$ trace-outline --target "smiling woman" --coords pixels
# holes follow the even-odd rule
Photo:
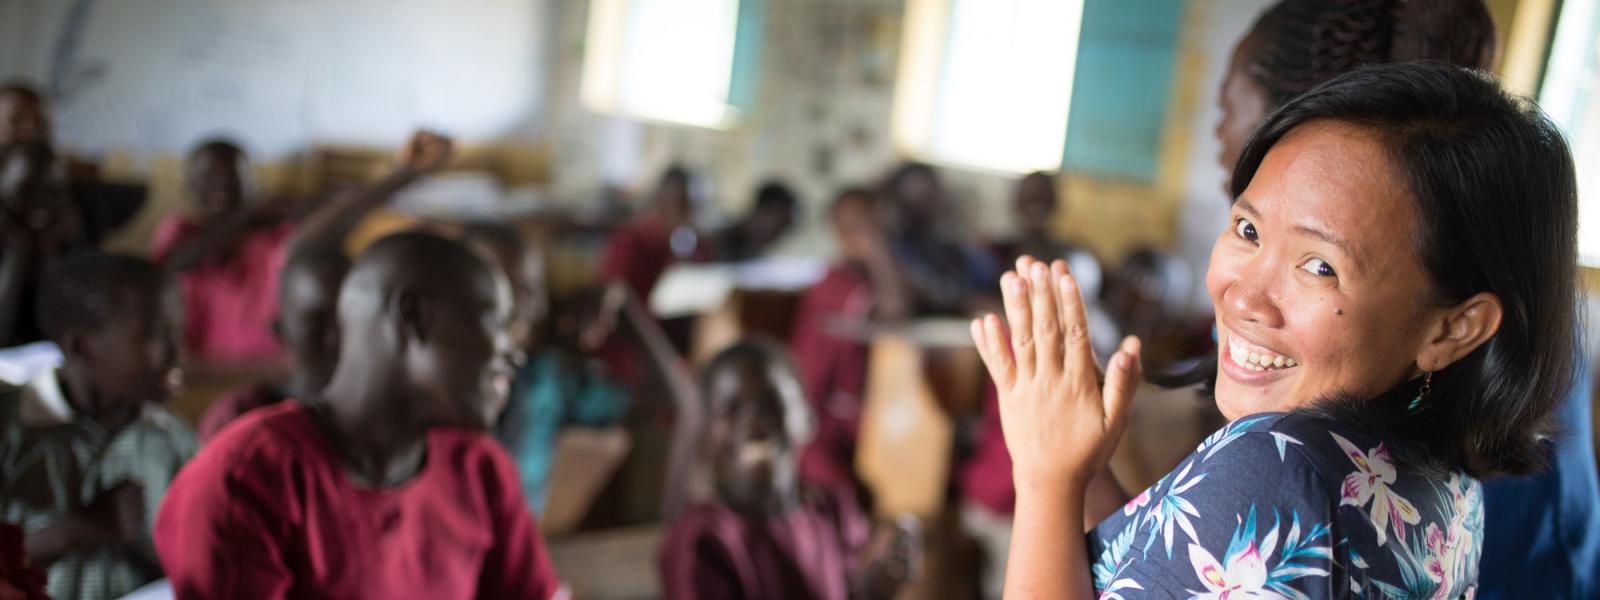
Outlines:
[[[1012,334],[1008,344],[996,316],[974,323],[974,336],[996,382],[1019,491],[1007,595],[1117,598],[1134,590],[1187,590],[1196,597],[1260,594],[1305,597],[1383,596],[1456,598],[1476,591],[1483,524],[1482,496],[1476,477],[1531,471],[1539,461],[1538,443],[1572,376],[1575,259],[1575,178],[1567,144],[1535,106],[1507,96],[1494,80],[1475,72],[1434,63],[1364,67],[1313,89],[1272,114],[1243,150],[1231,187],[1236,202],[1212,253],[1207,283],[1216,311],[1220,356],[1199,377],[1230,421],[1167,476],[1089,532],[1088,545],[1077,542],[1086,490],[1119,438],[1139,371],[1136,339],[1124,342],[1100,384],[1084,334],[1081,299],[1070,273],[1025,258],[1002,281]]]

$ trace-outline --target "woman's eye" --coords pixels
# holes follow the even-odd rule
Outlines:
[[[1235,223],[1234,232],[1241,238],[1251,242],[1256,242],[1258,239],[1258,235],[1254,225],[1244,218],[1238,218]]]
[[[1317,258],[1310,258],[1300,266],[1301,269],[1314,275],[1321,277],[1336,277],[1337,275],[1333,268],[1327,263],[1321,259]]]

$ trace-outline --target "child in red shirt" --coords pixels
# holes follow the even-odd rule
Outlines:
[[[178,476],[161,508],[153,537],[177,598],[369,597],[374,598],[550,598],[564,595],[519,484],[516,469],[503,450],[485,433],[505,405],[515,353],[504,327],[511,305],[506,280],[461,244],[430,234],[410,231],[381,239],[358,258],[342,286],[339,318],[342,343],[338,365],[327,388],[300,402],[285,402],[250,413],[210,442]]]
[[[336,231],[353,229],[364,214],[425,173],[440,165],[448,155],[448,141],[424,131],[414,135],[399,167],[380,183],[338,200],[337,205],[310,215],[304,224],[296,223],[313,205],[278,199],[246,199],[245,181],[249,162],[241,147],[224,139],[204,142],[191,153],[186,166],[190,196],[195,205],[194,216],[167,215],[158,226],[152,240],[152,257],[180,274],[187,308],[187,347],[196,361],[205,364],[233,364],[282,357],[283,349],[272,328],[277,312],[279,274],[290,254],[311,243],[345,236]]]
[[[359,222],[420,175],[437,169],[447,161],[452,152],[452,140],[426,131],[415,133],[401,153],[399,165],[387,178],[358,192],[338,197],[315,210],[299,225],[286,250],[288,257],[278,273],[276,313],[272,323],[272,334],[287,351],[289,370],[287,379],[259,382],[225,393],[212,402],[199,422],[198,433],[202,441],[210,438],[227,423],[250,410],[321,390],[329,381],[338,358],[338,333],[336,323],[339,289],[351,262],[344,252],[344,243]]]
[[[798,480],[796,452],[810,430],[809,415],[791,365],[780,346],[762,341],[743,341],[721,352],[707,367],[704,383],[707,419],[699,439],[702,464],[709,469],[714,498],[691,504],[674,521],[659,554],[665,599],[747,599],[891,597],[909,577],[919,546],[913,523],[908,520],[869,549],[869,523],[847,494],[802,493]]]
[[[863,327],[870,319],[894,320],[906,317],[908,306],[889,248],[885,230],[876,220],[877,199],[869,190],[853,189],[844,192],[835,200],[831,215],[842,258],[803,296],[790,340],[800,378],[816,418],[816,434],[800,457],[801,478],[808,483],[837,490],[853,490],[858,485],[853,469],[867,371],[868,349],[864,341],[846,330]]]

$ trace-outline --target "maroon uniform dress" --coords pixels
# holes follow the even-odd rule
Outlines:
[[[849,594],[849,578],[856,556],[867,543],[871,529],[865,515],[842,495],[828,494],[824,500],[799,506],[784,515],[768,519],[748,518],[721,504],[707,503],[690,506],[675,520],[661,548],[660,561],[663,597],[668,600],[792,599],[845,600]]]
[[[807,483],[834,490],[853,489],[855,483],[854,458],[861,416],[869,350],[863,342],[843,337],[830,330],[842,323],[863,323],[870,317],[873,301],[869,281],[859,270],[846,265],[835,265],[802,299],[791,338],[792,353],[803,386],[816,418],[816,432],[801,456],[801,476]]]
[[[173,481],[157,517],[153,540],[177,598],[554,598],[561,588],[522,492],[514,464],[497,444],[483,433],[438,428],[428,434],[426,463],[414,478],[392,489],[358,487],[346,474],[313,416],[299,402],[283,402],[247,414],[203,447]]]

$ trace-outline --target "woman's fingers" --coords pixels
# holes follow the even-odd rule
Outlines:
[[[1029,279],[1030,300],[1036,362],[1035,373],[1058,372],[1063,362],[1062,330],[1057,308],[1058,302],[1051,281],[1050,269],[1043,263],[1035,261],[1030,264],[1026,274]]]
[[[1013,349],[1016,376],[1029,377],[1034,372],[1035,362],[1035,343],[1029,294],[1029,285],[1025,278],[1014,272],[1008,272],[1001,279],[1002,294],[1010,328],[1010,345]]]
[[[1097,367],[1088,331],[1086,311],[1080,289],[1075,278],[1069,273],[1056,278],[1057,294],[1061,303],[1060,318],[1061,342],[1064,346],[1064,366],[1071,372],[1086,373],[1094,373]]]
[[[980,355],[996,385],[1003,389],[1013,384],[1015,377],[1015,366],[1011,348],[1007,345],[1004,326],[999,317],[989,314],[973,322],[973,334],[979,346]]]
[[[1104,404],[1106,431],[1119,432],[1126,421],[1142,371],[1140,356],[1141,343],[1138,337],[1130,336],[1123,340],[1117,352],[1110,361],[1102,394]]]

